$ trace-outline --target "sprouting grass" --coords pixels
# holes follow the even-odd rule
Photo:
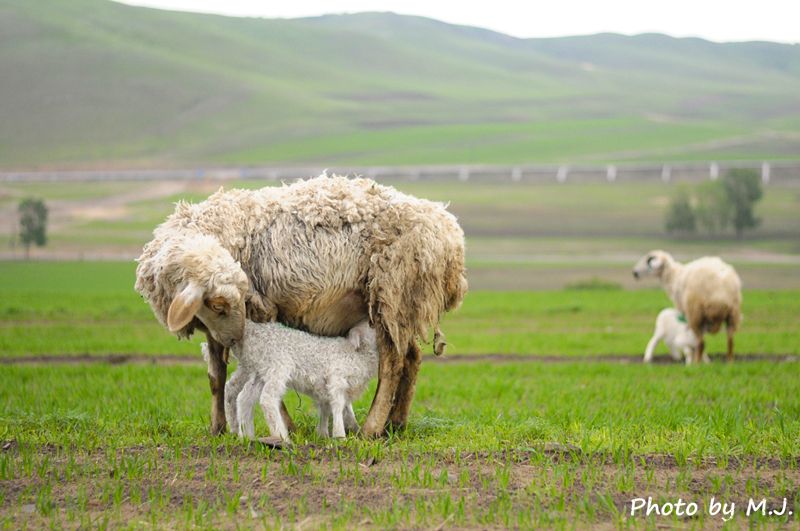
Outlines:
[[[0,263],[0,356],[56,354],[197,354],[197,340],[179,342],[158,324],[149,307],[133,289],[135,264],[110,262],[6,263]],[[652,332],[655,315],[670,304],[663,291],[652,289],[639,291],[577,290],[530,292],[470,292],[460,310],[446,316],[444,326],[451,354],[510,353],[543,355],[641,354]],[[737,352],[753,354],[800,354],[800,298],[797,291],[751,291],[744,293],[744,323],[737,339]],[[724,334],[708,338],[711,352],[724,351]]]
[[[0,513],[9,525],[18,526],[24,518],[42,525],[118,524],[128,518],[161,526],[287,525],[407,527],[435,526],[446,520],[459,526],[535,526],[621,523],[631,498],[650,494],[666,500],[687,495],[702,503],[714,496],[739,501],[746,497],[788,498],[796,504],[798,472],[794,464],[800,453],[800,365],[759,363],[695,367],[574,364],[479,364],[423,365],[409,427],[385,440],[367,441],[354,436],[336,444],[316,438],[310,401],[287,394],[287,404],[299,426],[292,449],[274,450],[207,433],[207,389],[203,366],[70,366],[6,367],[0,380]],[[357,416],[364,418],[371,391],[356,404]],[[637,519],[628,524],[678,523],[670,520]],[[259,417],[257,432],[267,433]]]

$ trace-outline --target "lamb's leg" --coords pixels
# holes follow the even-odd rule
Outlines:
[[[344,414],[343,412],[345,429],[347,433],[357,433],[359,429],[359,426],[356,419],[352,405],[352,403],[348,401],[344,409]]]
[[[394,429],[401,429],[406,425],[414,395],[417,376],[421,362],[421,354],[418,346],[412,342],[407,351],[405,358],[402,372],[397,390],[395,401],[388,420]]]
[[[644,363],[651,363],[654,351],[654,350],[659,341],[660,341],[661,337],[656,333],[656,334],[652,336],[646,347],[643,360]]]
[[[227,376],[227,366],[226,362],[227,356],[226,348],[211,337],[210,333],[206,333],[209,353],[208,366],[208,375],[210,388],[212,396],[211,407],[211,433],[216,435],[224,433],[227,427],[225,415],[225,383]]]
[[[331,411],[329,403],[323,400],[318,402],[319,419],[317,427],[317,432],[319,436],[325,438],[329,437],[329,428]]]
[[[270,432],[271,436],[278,436],[285,441],[290,441],[287,426],[284,424],[280,410],[281,400],[286,388],[282,385],[277,385],[273,384],[264,386],[260,396],[260,401]]]
[[[333,395],[329,405],[332,417],[332,437],[337,438],[345,438],[346,436],[343,415],[346,404],[346,400],[342,392]]]
[[[246,373],[240,365],[225,385],[224,395],[225,415],[229,425],[231,433],[239,433],[239,427],[237,407],[237,399],[248,379]]]
[[[238,425],[238,433],[240,437],[252,439],[255,437],[254,426],[254,413],[255,405],[261,394],[264,384],[253,375],[243,386],[237,397],[236,402],[238,417],[237,421]]]
[[[379,340],[379,368],[378,383],[375,395],[368,414],[363,426],[362,433],[367,437],[378,437],[384,434],[387,423],[403,369],[403,361],[395,350],[391,342],[384,342]]]

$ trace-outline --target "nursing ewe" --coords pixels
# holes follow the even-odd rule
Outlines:
[[[699,363],[704,353],[703,333],[716,333],[725,323],[728,338],[727,349],[727,360],[732,362],[734,345],[733,337],[741,321],[741,282],[733,267],[716,257],[704,257],[685,264],[675,261],[670,254],[660,250],[655,250],[646,254],[633,268],[633,276],[638,279],[645,276],[656,276],[679,312],[684,314],[690,329],[698,339],[698,345],[694,355],[695,362]]]
[[[467,289],[464,264],[464,235],[454,216],[440,204],[418,199],[368,180],[321,176],[287,186],[248,190],[220,191],[198,204],[178,203],[173,214],[157,229],[138,260],[136,288],[148,302],[159,320],[179,337],[188,337],[196,330],[206,331],[209,341],[213,432],[225,430],[223,387],[226,375],[223,348],[235,345],[243,336],[246,316],[259,323],[274,320],[317,335],[341,336],[366,318],[375,330],[380,357],[377,390],[362,431],[367,437],[383,434],[388,422],[397,427],[406,423],[421,359],[417,340],[425,340],[444,312],[458,307]]]

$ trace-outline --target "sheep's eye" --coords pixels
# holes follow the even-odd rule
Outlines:
[[[206,304],[212,311],[222,316],[226,316],[229,311],[229,307],[227,303],[224,299],[220,298],[214,298],[207,301]]]
[[[647,260],[647,265],[651,267],[652,267],[652,262],[655,258],[655,256],[649,256]]]

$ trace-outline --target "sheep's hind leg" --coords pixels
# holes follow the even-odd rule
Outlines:
[[[357,433],[359,430],[359,426],[356,419],[352,405],[352,403],[348,401],[343,411],[345,429],[347,433]]]
[[[728,328],[727,333],[727,353],[726,358],[728,363],[732,363],[734,358],[734,341],[733,334],[735,333]]]
[[[331,408],[329,403],[324,401],[319,401],[318,404],[319,419],[317,427],[317,432],[319,436],[325,438],[329,437],[329,426],[330,422]]]
[[[377,388],[368,414],[363,426],[362,432],[365,437],[379,437],[384,434],[403,368],[401,359],[399,359],[392,344],[384,345],[379,344],[379,375]]]
[[[411,405],[415,392],[416,381],[421,361],[421,355],[419,347],[413,342],[409,347],[405,358],[399,384],[397,389],[395,401],[389,416],[389,422],[393,429],[400,429],[406,426]]]
[[[699,365],[704,357],[705,342],[701,335],[700,341],[699,339],[698,345],[695,351],[694,362]]]
[[[225,347],[216,341],[207,333],[207,340],[209,353],[208,368],[208,375],[210,388],[212,396],[211,407],[211,434],[218,435],[226,432],[227,424],[225,414],[225,382],[227,378],[227,365],[225,361],[227,354]]]

